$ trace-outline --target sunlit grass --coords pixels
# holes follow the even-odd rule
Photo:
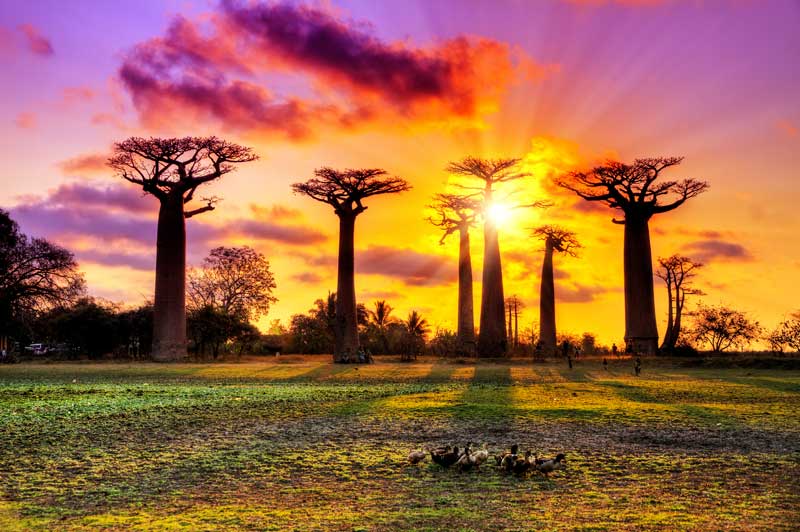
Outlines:
[[[496,530],[791,530],[799,506],[800,371],[718,370],[647,367],[642,379],[633,377],[625,362],[613,363],[607,372],[599,364],[582,362],[571,372],[562,364],[472,364],[423,361],[415,364],[333,365],[312,358],[276,359],[259,363],[162,365],[21,365],[0,367],[0,530]],[[476,472],[443,471],[428,462],[412,467],[404,462],[409,449],[425,444],[464,444],[467,440],[499,450],[515,441],[542,454],[567,452],[569,468],[546,479],[504,477],[488,465]]]

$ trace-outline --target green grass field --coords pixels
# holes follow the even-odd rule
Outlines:
[[[579,363],[572,372],[560,364],[379,363],[369,366],[335,366],[321,360],[283,358],[260,362],[221,365],[83,364],[0,366],[0,530],[693,530],[797,530],[800,526],[800,371],[741,369],[689,369],[645,364],[642,378],[633,378],[629,361],[614,361],[606,372],[596,363]],[[463,444],[470,440],[498,451],[514,442],[543,454],[567,453],[568,470],[525,479],[503,476],[489,464],[474,473],[440,469],[427,461],[415,467],[405,464],[408,451],[423,444]]]

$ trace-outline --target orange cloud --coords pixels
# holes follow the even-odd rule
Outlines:
[[[18,114],[14,121],[16,126],[22,129],[32,129],[36,128],[37,124],[37,117],[35,113],[31,112],[23,112]]]
[[[776,127],[788,136],[792,138],[797,137],[800,130],[793,124],[788,120],[784,119],[777,122]]]
[[[101,153],[89,153],[62,161],[57,164],[63,173],[68,174],[85,174],[108,173],[109,170],[107,165],[108,155]]]

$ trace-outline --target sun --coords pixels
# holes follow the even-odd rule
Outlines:
[[[512,218],[512,207],[506,204],[498,202],[493,202],[488,206],[487,212],[489,219],[498,227],[506,224]]]

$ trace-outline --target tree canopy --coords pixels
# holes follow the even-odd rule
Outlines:
[[[197,310],[208,306],[230,315],[235,315],[246,321],[250,321],[268,313],[271,305],[278,300],[273,294],[276,284],[268,261],[264,255],[247,246],[240,247],[219,247],[212,249],[200,268],[190,270],[188,276],[187,291],[188,305],[190,309]]]
[[[751,342],[759,337],[761,330],[759,323],[750,319],[745,313],[726,306],[707,306],[700,304],[698,310],[694,313],[695,319],[693,334],[695,340],[700,343],[709,345],[714,352],[720,352],[733,347],[743,348]]]
[[[671,211],[682,205],[685,201],[706,191],[709,186],[707,182],[692,179],[659,181],[664,171],[683,162],[683,157],[638,158],[631,164],[611,160],[588,171],[571,172],[568,177],[557,181],[558,185],[573,192],[585,200],[603,202],[612,208],[622,210],[627,215],[638,215],[648,218],[655,214]],[[617,223],[624,223],[624,221],[613,220]]]
[[[441,245],[449,235],[457,231],[467,229],[473,226],[481,214],[481,201],[467,195],[449,194],[435,194],[433,203],[429,207],[434,210],[434,215],[428,217],[428,221],[436,227],[442,229],[444,233],[439,241]]]
[[[211,136],[206,137],[158,138],[132,137],[124,141],[114,144],[113,154],[107,163],[124,179],[142,187],[144,191],[162,200],[174,195],[180,195],[186,204],[192,200],[197,187],[215,180],[235,169],[234,164],[253,161],[259,158],[249,148]],[[206,206],[184,212],[187,218],[213,209],[216,198],[205,198]]]
[[[16,222],[12,220],[7,212],[0,210],[0,313],[4,314],[0,319],[16,319],[58,306],[68,305],[83,295],[85,290],[85,282],[72,253],[66,249],[41,238],[30,238],[21,233]]]
[[[396,193],[410,190],[411,186],[402,178],[388,175],[384,169],[348,169],[341,171],[326,167],[314,170],[315,177],[303,183],[294,183],[292,187],[293,191],[332,206],[337,215],[357,215],[369,208],[361,203],[365,198],[376,195]]]
[[[532,235],[542,240],[548,245],[551,246],[553,250],[573,256],[577,256],[576,249],[582,247],[574,232],[560,226],[554,225],[543,225],[536,228],[532,231]]]

